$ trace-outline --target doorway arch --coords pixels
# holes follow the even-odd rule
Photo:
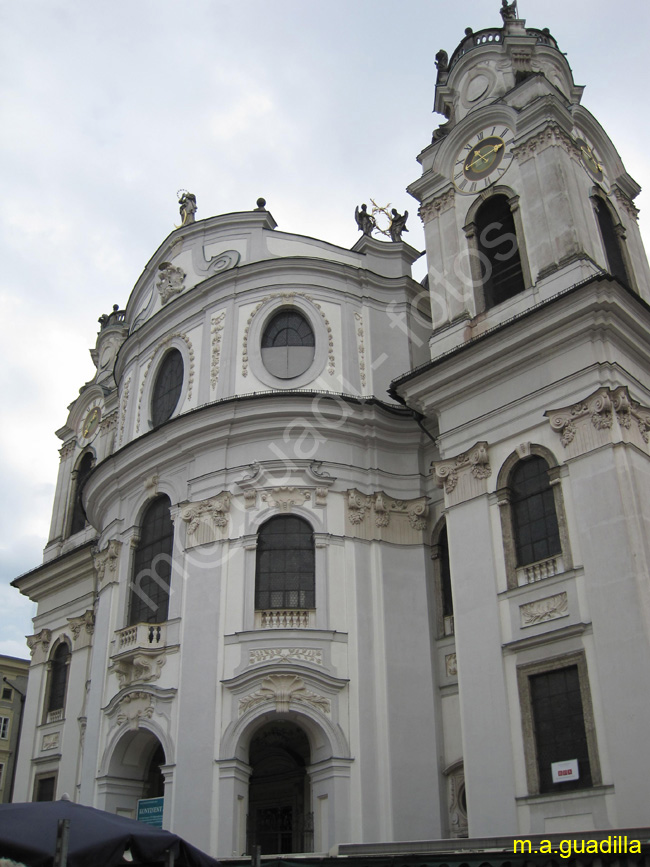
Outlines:
[[[100,797],[100,807],[106,811],[135,818],[136,814],[137,801],[141,799],[163,797],[165,793],[165,781],[161,766],[166,764],[165,748],[155,734],[143,728],[127,731],[119,738],[112,751],[105,775],[98,780],[98,793]]]
[[[311,788],[307,770],[310,764],[311,752],[309,740],[304,729],[292,721],[279,719],[268,723],[256,731],[250,741],[248,763],[250,768],[247,826],[247,851],[252,854],[259,845],[262,855],[296,853],[313,851],[313,818],[311,810]]]

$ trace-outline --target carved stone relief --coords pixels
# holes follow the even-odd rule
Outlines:
[[[60,459],[61,462],[65,461],[69,456],[73,454],[76,448],[77,443],[75,439],[73,439],[66,443],[59,449]]]
[[[104,550],[94,549],[93,554],[93,560],[95,568],[100,584],[105,581],[112,583],[117,581],[117,570],[119,554],[122,542],[114,539],[109,541],[107,546]]]
[[[117,660],[110,666],[110,670],[116,674],[121,688],[125,687],[138,682],[150,682],[159,679],[161,670],[165,663],[165,658],[164,654],[151,655],[146,653],[139,653],[131,657]]]
[[[274,674],[265,678],[256,691],[239,700],[239,716],[262,703],[273,703],[277,713],[287,713],[292,704],[306,704],[319,711],[329,715],[331,708],[330,700],[308,689],[301,677],[292,674],[280,675]]]
[[[323,665],[323,653],[321,649],[292,647],[293,648],[265,648],[249,650],[249,664],[253,665],[268,662],[289,662],[296,661],[305,662],[317,665]]]
[[[212,346],[211,369],[211,387],[214,389],[217,385],[220,367],[221,344],[225,325],[226,311],[222,311],[221,313],[212,317],[211,324]]]
[[[525,627],[534,625],[566,616],[569,614],[567,592],[561,592],[561,593],[525,604],[520,606],[521,627]]]
[[[551,146],[559,146],[568,153],[580,160],[581,153],[579,148],[573,139],[556,124],[552,123],[544,129],[521,144],[516,146],[512,150],[513,155],[521,162],[531,158],[537,153]]]
[[[160,295],[162,304],[166,304],[170,299],[176,295],[181,293],[185,288],[184,282],[186,275],[182,269],[167,262],[163,262],[158,266],[159,272],[159,278],[156,286]]]
[[[224,491],[214,497],[195,503],[191,503],[182,507],[180,512],[182,520],[187,524],[187,547],[208,542],[212,542],[221,537],[217,529],[226,527],[228,523],[231,497],[229,492]]]
[[[431,465],[439,487],[444,487],[445,492],[454,503],[463,501],[486,492],[485,480],[491,476],[492,472],[489,459],[487,442],[479,442],[469,450],[453,458],[435,461]]]
[[[154,712],[154,708],[151,694],[144,692],[131,692],[124,696],[118,703],[118,710],[116,720],[118,726],[128,722],[130,728],[138,729],[141,721],[147,719],[152,719]]]
[[[545,413],[554,431],[559,434],[562,445],[567,451],[569,457],[584,453],[609,442],[633,442],[646,451],[650,440],[650,408],[644,406],[632,399],[626,385],[613,389],[605,387],[600,388],[584,400],[570,406],[554,410],[550,410]]]
[[[347,515],[348,523],[358,530],[353,534],[365,538],[382,538],[389,541],[410,543],[411,540],[408,533],[404,536],[402,524],[406,522],[410,530],[420,532],[427,528],[428,507],[426,497],[422,497],[410,500],[398,500],[381,491],[366,496],[354,488],[347,491]],[[372,514],[371,524],[380,532],[378,533],[365,526],[366,518]],[[405,522],[398,520],[399,515]]]
[[[131,380],[131,375],[129,375],[125,382],[120,402],[119,416],[120,416],[119,428],[118,445],[120,445],[123,441],[129,392]]]
[[[94,611],[89,609],[82,615],[78,617],[67,618],[73,637],[73,643],[79,647],[88,645],[90,642],[90,636],[94,633],[95,617]]]
[[[59,731],[43,735],[41,749],[43,752],[56,749],[59,747],[60,739],[60,734]]]
[[[292,506],[301,506],[311,499],[311,491],[307,489],[301,489],[296,487],[283,486],[262,492],[261,498],[270,507],[274,507],[284,512],[291,511]]]
[[[365,388],[366,384],[366,365],[365,350],[364,331],[363,316],[359,313],[355,312],[354,316],[355,320],[355,329],[357,340],[358,359],[360,375],[360,380],[362,388]]]
[[[445,656],[445,672],[448,677],[456,677],[458,673],[457,664],[457,655],[455,652]]]
[[[640,211],[634,204],[631,198],[624,193],[617,185],[614,185],[612,189],[617,202],[636,223],[638,221]]]

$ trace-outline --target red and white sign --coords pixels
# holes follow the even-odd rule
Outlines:
[[[551,766],[553,783],[559,783],[579,779],[578,759],[552,763]]]

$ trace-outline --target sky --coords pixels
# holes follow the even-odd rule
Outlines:
[[[280,230],[319,237],[349,249],[358,238],[354,207],[370,200],[411,212],[406,240],[419,250],[425,246],[416,203],[404,189],[421,174],[416,159],[443,118],[432,113],[437,49],[454,50],[466,30],[500,26],[499,0],[326,0],[20,0],[0,0],[0,160],[3,194],[0,198],[0,398],[0,653],[28,657],[24,636],[31,633],[34,605],[9,586],[12,579],[39,564],[48,533],[61,445],[54,432],[66,422],[67,407],[95,371],[88,351],[95,343],[98,316],[125,302],[147,260],[180,221],[176,191],[186,189],[197,195],[197,218],[252,209],[262,195]],[[630,174],[648,191],[637,198],[646,248],[650,245],[650,171],[647,96],[650,5],[644,0],[615,4],[608,0],[519,0],[519,13],[531,27],[549,28],[570,61],[577,84],[587,85],[583,101],[611,135]],[[423,277],[423,262],[418,262],[414,276]]]

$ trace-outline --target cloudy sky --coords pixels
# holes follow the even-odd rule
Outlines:
[[[198,195],[198,218],[252,208],[263,195],[281,230],[317,236],[349,248],[357,240],[354,205],[370,199],[411,211],[409,243],[422,250],[423,236],[405,187],[420,175],[415,158],[442,119],[432,113],[436,50],[443,47],[451,54],[467,27],[500,26],[499,0],[326,0],[3,0],[0,5],[0,133],[2,153],[0,308],[3,338],[0,347],[0,652],[27,657],[24,635],[31,632],[32,605],[8,585],[13,578],[38,564],[47,536],[58,463],[56,430],[66,421],[66,407],[94,372],[88,349],[94,346],[98,316],[125,301],[145,263],[179,220],[175,191],[184,188]],[[650,120],[647,107],[649,3],[639,0],[616,4],[608,0],[519,0],[520,15],[533,27],[549,27],[570,60],[577,83],[587,85],[583,101],[610,132],[631,175],[650,190]],[[650,243],[649,192],[638,197],[646,246]]]

